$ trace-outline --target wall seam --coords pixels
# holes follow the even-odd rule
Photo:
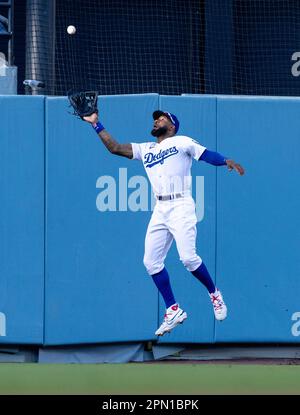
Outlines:
[[[217,233],[218,217],[217,213],[218,205],[218,167],[215,167],[215,283],[217,287]],[[218,151],[218,99],[216,96],[215,119],[215,151]],[[214,317],[214,343],[216,343],[216,321]]]

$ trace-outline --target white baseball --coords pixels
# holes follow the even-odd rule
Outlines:
[[[76,29],[75,26],[71,25],[70,24],[67,28],[67,30],[68,34],[72,35],[76,33]]]

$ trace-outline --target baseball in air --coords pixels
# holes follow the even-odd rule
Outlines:
[[[71,25],[70,24],[67,28],[67,30],[68,34],[73,35],[76,33],[76,29],[75,26]]]

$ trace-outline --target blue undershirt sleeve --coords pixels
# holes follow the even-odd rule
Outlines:
[[[203,153],[199,159],[199,161],[201,160],[213,165],[218,166],[226,165],[226,160],[227,158],[220,154],[220,153],[208,150],[207,148]]]

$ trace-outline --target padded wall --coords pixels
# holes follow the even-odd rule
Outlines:
[[[216,324],[216,341],[221,342],[288,342],[299,341],[299,334],[293,335],[293,314],[299,311],[298,293],[299,289],[300,261],[299,251],[300,241],[300,191],[299,122],[300,99],[295,99],[225,97],[218,99],[218,116],[217,120],[218,150],[240,162],[246,169],[245,177],[240,177],[232,171],[229,175],[226,169],[218,169],[217,198],[217,284],[222,288],[229,307],[228,319],[221,324]]]
[[[18,343],[39,344],[43,343],[44,311],[44,98],[38,97],[8,97],[0,96],[0,120],[1,124],[0,143],[0,163],[1,167],[0,182],[1,196],[0,213],[0,343]]]
[[[142,163],[111,155],[106,149],[90,126],[70,115],[66,98],[22,97],[6,97],[0,96],[1,113],[0,158],[2,169],[0,179],[1,197],[0,212],[0,343],[53,345],[156,340],[154,333],[163,317],[165,307],[143,265],[144,239],[152,208],[151,191]],[[166,261],[176,298],[189,315],[187,321],[168,336],[158,340],[162,343],[267,342],[300,342],[300,312],[298,302],[300,263],[298,249],[300,243],[299,136],[299,98],[283,98],[213,96],[161,96],[148,94],[99,97],[101,120],[111,134],[122,143],[151,141],[152,111],[158,108],[175,113],[181,122],[179,134],[189,135],[211,150],[216,150],[242,164],[247,171],[243,178],[223,167],[217,168],[202,162],[193,164],[193,195],[197,204],[198,222],[197,250],[223,294],[228,307],[228,318],[223,322],[215,322],[206,289],[181,265],[174,242]]]

